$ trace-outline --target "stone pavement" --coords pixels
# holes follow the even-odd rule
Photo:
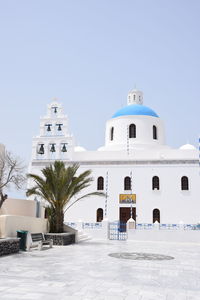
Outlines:
[[[82,243],[62,247],[57,245],[51,249],[41,251],[35,250],[14,255],[6,256],[0,258],[0,299],[5,300],[9,299],[16,300],[30,299],[39,300],[61,300],[65,299],[70,300],[85,300],[89,299],[98,300],[163,300],[200,300],[200,244],[184,244],[159,242],[105,241],[92,240]],[[164,260],[136,260],[112,257],[108,254],[120,252],[138,252],[145,253],[160,254],[174,257],[174,259]]]

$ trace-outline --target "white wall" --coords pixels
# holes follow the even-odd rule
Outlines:
[[[23,199],[18,199],[8,198],[3,204],[2,208],[0,210],[0,215],[17,215],[35,217],[36,215],[36,201],[30,201]]]
[[[130,207],[130,204],[119,204],[119,194],[128,193],[131,191],[124,191],[124,177],[129,176],[132,170],[133,176],[133,191],[136,195],[136,205],[137,223],[152,223],[152,212],[154,208],[160,209],[161,223],[178,223],[182,221],[185,223],[197,223],[200,219],[200,202],[198,196],[200,193],[198,166],[192,165],[165,165],[161,166],[149,165],[134,165],[124,166],[111,165],[105,166],[103,165],[93,166],[88,165],[80,167],[80,173],[88,169],[93,169],[93,173],[94,181],[91,186],[85,192],[97,191],[97,179],[100,175],[106,178],[106,173],[108,170],[108,212],[107,216],[109,221],[118,220],[119,218],[119,207],[121,206]],[[97,197],[97,196],[82,200],[67,211],[65,218],[66,222],[81,220],[85,222],[96,222],[96,211],[99,207],[105,209],[105,197]],[[190,191],[181,191],[181,176],[189,176]],[[156,175],[160,177],[160,191],[152,190],[152,177]]]
[[[0,215],[0,234],[1,238],[10,237],[16,237],[17,233],[15,232],[18,230],[26,230],[32,233],[46,233],[48,229],[47,226],[47,219],[35,218],[31,217],[19,216],[2,215],[1,217]]]
[[[188,231],[182,230],[133,230],[128,232],[128,240],[141,241],[154,241],[173,242],[194,243],[198,243],[200,242],[200,238],[199,237],[200,233],[199,230],[186,230]]]
[[[122,117],[114,118],[106,122],[105,148],[109,147],[110,148],[118,149],[123,148],[127,146],[127,131],[130,124],[136,124],[136,138],[132,138],[128,139],[130,145],[134,144],[135,145],[145,146],[147,145],[156,146],[165,144],[165,136],[163,123],[160,118],[148,116],[124,116]],[[158,139],[154,140],[153,137],[153,125],[157,126],[157,135]],[[114,137],[112,141],[110,139],[110,133],[111,127],[114,127]]]

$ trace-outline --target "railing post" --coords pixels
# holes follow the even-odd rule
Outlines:
[[[77,223],[77,228],[75,228],[79,231],[82,231],[83,229],[83,224],[82,220],[79,220]]]
[[[185,222],[181,221],[179,223],[179,228],[180,230],[184,230],[184,223]]]
[[[132,218],[131,218],[127,221],[126,225],[127,233],[127,240],[130,236],[131,238],[131,235],[135,233],[136,225],[135,220]]]
[[[103,238],[108,239],[109,237],[109,222],[107,218],[104,218],[102,221],[102,227],[101,231],[102,229],[102,234]]]
[[[160,223],[157,221],[155,221],[153,225],[153,229],[158,230],[160,229]]]

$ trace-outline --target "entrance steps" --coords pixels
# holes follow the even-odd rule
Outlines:
[[[77,243],[86,241],[92,239],[92,237],[90,236],[82,230],[79,230],[72,227],[66,224],[64,224],[64,232],[70,232],[75,234],[76,236],[76,241]]]
[[[86,241],[92,239],[92,237],[82,231],[78,231],[77,237],[77,241],[78,243]]]

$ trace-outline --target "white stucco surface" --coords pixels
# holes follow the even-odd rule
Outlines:
[[[17,230],[25,230],[30,232],[33,233],[43,232],[43,233],[47,232],[48,228],[47,220],[48,219],[25,216],[13,215],[1,215],[0,218],[0,236],[1,238],[10,237],[16,237],[17,235]]]
[[[0,272],[0,299],[5,300],[10,299],[61,300],[131,300],[200,300],[200,244],[181,244],[175,243],[151,242],[112,241],[108,242],[96,240],[86,242],[62,247],[55,246],[51,249],[40,251],[34,250],[0,258],[1,265]],[[137,261],[110,257],[109,254],[118,252],[136,252],[162,254],[175,257],[173,260],[153,261]]]
[[[120,202],[120,197],[125,194],[128,199],[130,194],[136,194],[136,203],[132,203],[136,212],[133,217],[137,223],[154,223],[153,213],[157,209],[160,214],[159,223],[170,224],[176,224],[180,222],[191,224],[195,224],[200,221],[200,204],[199,197],[200,193],[199,176],[199,152],[193,145],[186,145],[177,149],[172,149],[165,141],[165,128],[161,117],[149,108],[143,105],[142,91],[133,90],[128,93],[128,105],[120,109],[112,116],[108,116],[108,120],[105,125],[105,144],[96,151],[85,151],[80,147],[76,147],[74,138],[70,132],[67,118],[63,114],[61,105],[53,102],[48,108],[47,115],[40,120],[40,134],[33,139],[32,150],[32,158],[29,168],[29,172],[41,175],[41,169],[58,159],[64,161],[67,167],[77,162],[80,166],[79,173],[90,169],[94,180],[89,188],[83,191],[84,194],[97,191],[98,178],[103,176],[104,184],[103,192],[107,195],[107,199],[98,197],[86,198],[82,201],[77,203],[65,213],[65,222],[76,222],[80,220],[87,222],[97,222],[97,209],[103,209],[103,218],[112,221],[119,220],[125,222],[131,217],[127,212],[130,207],[130,203]],[[124,177],[131,177],[132,188],[127,191],[124,187]],[[159,177],[159,190],[152,188],[152,180],[154,176]],[[181,183],[182,177],[187,177],[189,184],[188,190],[183,190]],[[135,125],[135,133],[130,134],[131,125]],[[58,124],[62,124],[62,131],[58,131]],[[34,182],[28,181],[28,187],[32,186]],[[62,150],[64,144],[67,152]],[[56,105],[57,112],[53,113]],[[55,151],[52,151],[52,143]],[[51,131],[47,130],[50,125]],[[156,135],[154,130],[156,127]]]
[[[15,215],[24,216],[35,217],[36,215],[36,201],[32,200],[28,201],[24,199],[18,199],[8,198],[3,204],[3,205],[0,210],[0,215]]]

